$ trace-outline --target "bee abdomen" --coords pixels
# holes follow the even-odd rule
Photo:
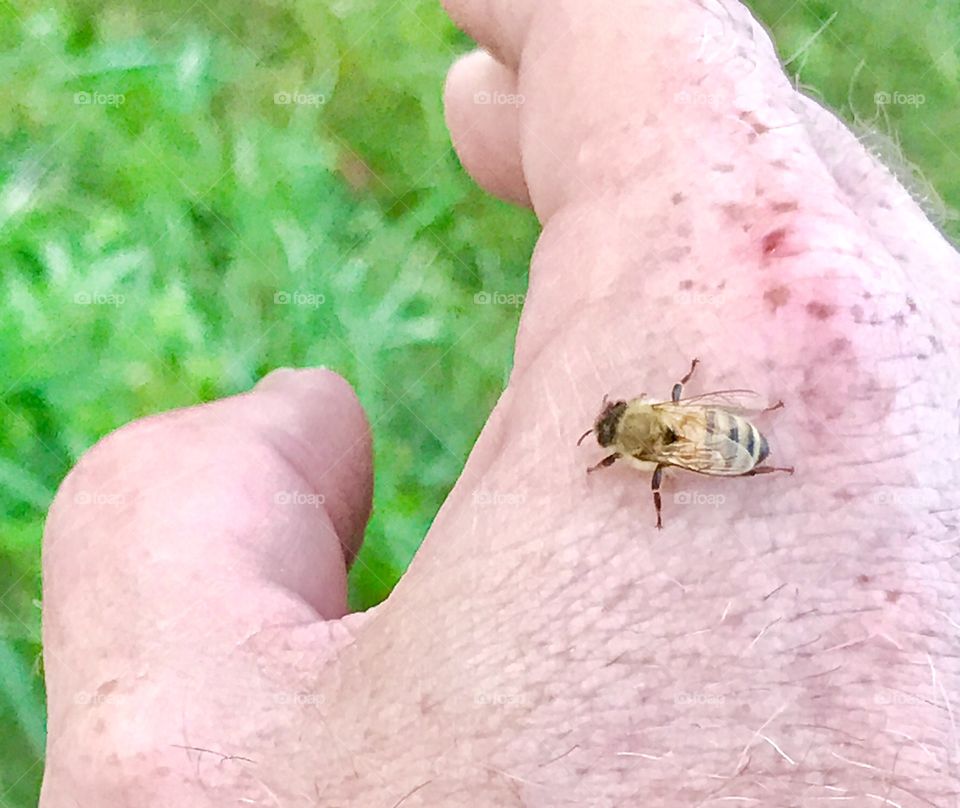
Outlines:
[[[749,471],[764,459],[769,453],[769,447],[765,438],[749,420],[718,408],[707,412],[706,432],[708,437],[721,442],[729,447],[733,445],[739,447],[740,451],[723,453],[727,460],[727,468],[731,471]]]

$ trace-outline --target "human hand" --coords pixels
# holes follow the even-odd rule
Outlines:
[[[793,90],[762,31],[733,3],[538,4],[450,0],[452,16],[502,61],[478,53],[455,65],[447,86],[448,119],[460,157],[478,182],[503,197],[531,202],[543,222],[510,383],[411,568],[389,600],[369,613],[344,617],[344,546],[353,552],[369,508],[369,441],[358,405],[342,381],[323,370],[276,373],[249,395],[133,424],[97,445],[66,481],[51,512],[45,546],[45,642],[50,704],[50,750],[42,807],[230,804],[299,806],[592,805],[822,804],[945,804],[955,794],[958,592],[954,549],[957,337],[949,307],[957,301],[957,257],[904,192],[831,115]],[[694,355],[704,361],[689,390],[751,386],[787,404],[764,424],[777,462],[798,467],[794,477],[722,480],[673,474],[664,484],[664,531],[655,531],[648,479],[625,467],[584,475],[601,450],[573,445],[594,418],[602,395],[665,394]],[[76,508],[78,493],[118,495],[123,507]]]

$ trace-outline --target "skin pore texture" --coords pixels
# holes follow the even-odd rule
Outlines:
[[[533,206],[542,222],[510,382],[410,569],[386,604],[345,618],[345,557],[357,548],[369,510],[371,476],[368,425],[346,382],[326,370],[275,372],[249,394],[131,424],[94,446],[65,481],[50,514],[44,546],[45,661],[50,701],[49,754],[41,808],[256,806],[386,808],[433,806],[957,806],[960,573],[957,556],[959,258],[895,179],[834,116],[795,91],[764,32],[736,2],[677,0],[621,3],[448,0],[451,17],[485,48],[454,65],[445,92],[452,139],[467,170],[492,193]],[[604,450],[577,437],[592,424],[604,395],[666,397],[696,355],[702,362],[685,393],[747,386],[786,406],[755,421],[772,446],[771,463],[796,466],[796,474],[725,480],[668,471],[663,482],[664,530],[656,532],[648,476],[621,464],[587,475]],[[85,491],[119,494],[123,507],[76,507]],[[513,104],[476,104],[477,92],[520,96]]]

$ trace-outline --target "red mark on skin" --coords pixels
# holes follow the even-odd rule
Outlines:
[[[857,581],[862,584],[866,584],[870,583],[872,579],[869,575],[863,574],[857,575]]]
[[[833,316],[836,310],[835,307],[818,301],[814,301],[806,304],[806,310],[810,316],[821,321],[826,320]]]
[[[770,256],[779,250],[782,246],[786,238],[786,228],[777,228],[763,237],[762,244],[762,249],[765,256]]]
[[[906,301],[908,308],[911,313],[915,313],[919,310],[912,298],[908,297]]]
[[[852,315],[855,323],[862,323],[863,319],[864,311],[862,307],[858,305],[854,305],[849,309]]]
[[[892,603],[896,603],[900,598],[902,594],[901,592],[894,590],[888,590],[885,595],[886,601]]]
[[[682,203],[686,197],[681,193],[677,192],[672,195],[671,200],[674,205],[678,205]]]
[[[902,313],[897,313],[891,318],[894,323],[898,326],[904,326],[906,321],[906,316]]]
[[[775,312],[789,301],[791,296],[790,290],[784,286],[779,286],[769,290],[764,293],[764,299],[770,307],[773,312]]]
[[[848,490],[844,488],[838,490],[834,492],[834,498],[842,502],[849,502],[855,499],[855,495]]]
[[[693,281],[689,279],[684,279],[686,280],[681,281],[679,285],[679,289],[690,290],[693,286]]]
[[[797,397],[819,416],[810,422],[811,431],[816,431],[817,427],[834,420],[846,420],[853,417],[851,403],[858,403],[856,421],[873,425],[883,423],[892,409],[896,395],[896,387],[877,377],[872,370],[862,366],[857,341],[840,332],[829,322],[822,322],[814,329],[815,339],[808,344],[805,351],[802,378],[794,387],[793,395]],[[823,428],[822,438],[829,439],[838,431]]]

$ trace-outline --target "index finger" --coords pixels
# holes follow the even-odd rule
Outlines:
[[[518,68],[525,38],[538,4],[532,0],[442,0],[446,10],[456,24],[482,46],[496,56],[501,63],[513,69]]]

